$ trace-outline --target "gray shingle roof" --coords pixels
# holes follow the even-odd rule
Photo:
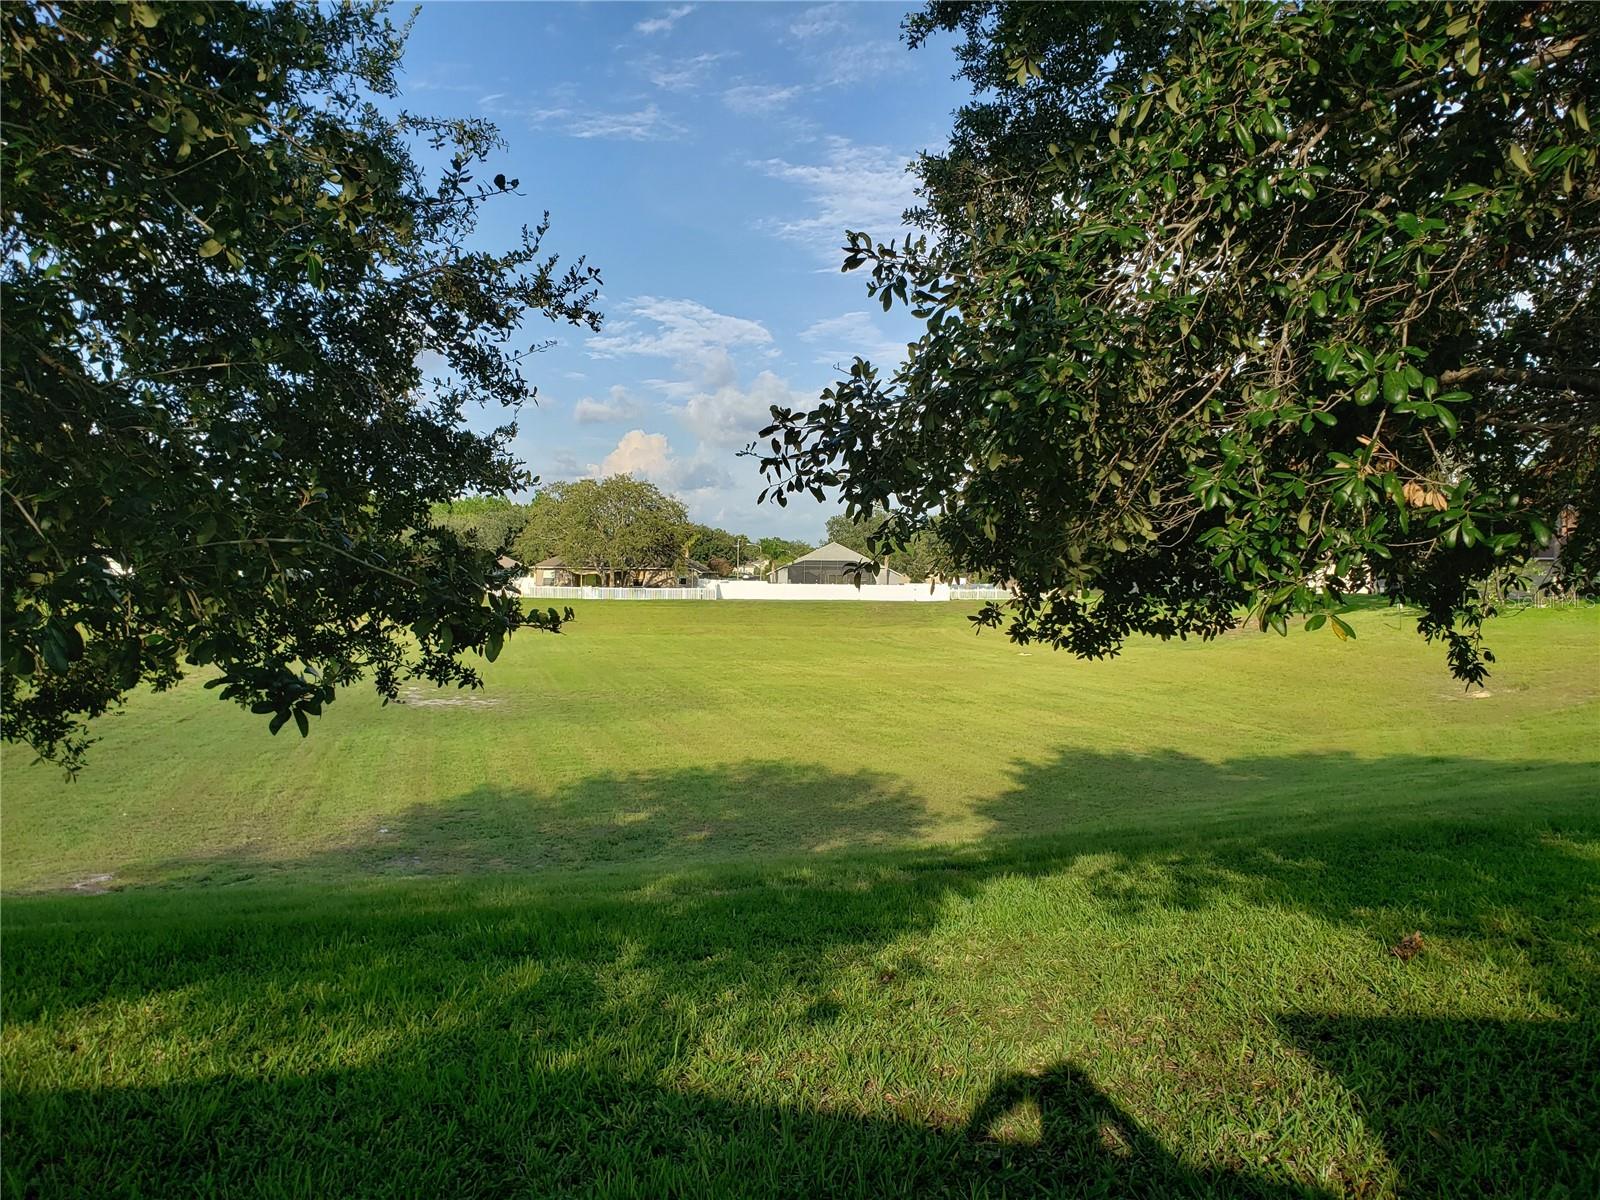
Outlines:
[[[835,562],[839,561],[861,563],[872,561],[868,557],[836,542],[830,542],[793,560],[791,564],[813,561],[822,561]]]

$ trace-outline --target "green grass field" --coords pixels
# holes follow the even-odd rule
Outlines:
[[[195,681],[110,719],[78,783],[10,749],[3,771],[2,1056],[5,1195],[1198,1196],[1596,1196],[1600,1187],[1600,612],[1517,611],[1490,630],[1500,663],[1484,697],[1468,696],[1395,611],[1359,613],[1356,640],[1237,633],[1210,645],[1136,643],[1117,661],[1090,664],[970,632],[963,605],[635,604],[586,604],[567,636],[518,636],[475,694],[425,692],[399,708],[351,692],[302,740],[218,702]],[[1405,962],[1389,948],[1416,930],[1423,950]]]

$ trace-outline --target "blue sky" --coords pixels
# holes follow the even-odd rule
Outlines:
[[[899,37],[906,6],[895,4],[538,4],[434,3],[423,5],[408,45],[402,87],[405,107],[436,115],[482,114],[497,122],[511,149],[490,167],[522,180],[523,197],[488,205],[478,233],[485,246],[507,245],[519,226],[552,212],[547,247],[567,257],[584,254],[603,271],[606,326],[598,335],[539,324],[529,334],[559,341],[529,366],[540,397],[521,420],[518,454],[547,480],[629,470],[682,496],[696,519],[759,536],[773,533],[816,540],[833,509],[805,501],[785,509],[755,503],[761,480],[753,461],[736,457],[764,422],[770,403],[809,404],[855,354],[892,361],[915,329],[900,309],[888,315],[865,295],[863,275],[839,273],[842,230],[866,229],[881,240],[901,233],[899,215],[914,196],[905,165],[919,150],[941,146],[966,89],[950,79],[955,63],[947,42],[909,51]]]

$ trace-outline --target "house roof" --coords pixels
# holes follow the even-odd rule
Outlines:
[[[838,543],[830,542],[793,560],[788,565],[814,561],[866,563],[872,561],[868,557]]]
[[[552,556],[533,565],[533,569],[565,569],[566,565],[562,559],[558,556]]]
[[[501,555],[497,557],[496,563],[499,568],[507,570],[522,565],[517,560],[505,555]]]

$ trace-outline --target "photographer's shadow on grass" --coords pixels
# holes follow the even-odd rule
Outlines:
[[[809,847],[856,836],[915,840],[930,818],[919,798],[890,779],[787,765],[603,778],[544,829],[526,831],[527,796],[476,791],[390,826],[452,870],[443,878],[383,867],[378,841],[284,865],[278,886],[134,887],[106,897],[8,897],[4,964],[6,1192],[20,1194],[888,1195],[1299,1196],[1396,1192],[1588,1196],[1600,1180],[1600,1034],[1592,770],[1456,759],[1323,755],[1209,764],[1181,756],[1074,753],[1018,769],[1014,786],[985,806],[997,830],[1065,820],[1069,832],[1019,841],[822,854]],[[529,872],[527,858],[550,837],[603,838],[580,809],[594,799],[657,807],[635,825],[664,858],[626,871]],[[777,841],[791,852],[735,865],[670,853],[695,824],[779,801],[795,808]],[[1091,785],[1109,778],[1141,787],[1160,776],[1167,801],[1116,807]],[[260,870],[245,855],[187,865],[218,880]],[[1427,939],[1422,959],[1403,965],[1388,946],[1418,927]],[[1491,1005],[1548,1018],[1471,1016]]]
[[[878,1197],[1035,1196],[1127,1198],[1256,1197],[1266,1200],[1321,1200],[1331,1194],[1314,1186],[1279,1183],[1244,1168],[1196,1166],[1180,1161],[1070,1063],[1006,1078],[994,1084],[964,1125],[940,1129],[913,1121],[751,1103],[661,1088],[645,1080],[558,1072],[525,1083],[546,1107],[517,1126],[478,1102],[469,1070],[449,1089],[403,1065],[317,1074],[276,1082],[235,1078],[157,1088],[58,1093],[45,1104],[25,1103],[23,1121],[59,1121],[63,1161],[34,1162],[31,1138],[10,1158],[9,1175],[32,1193],[90,1194],[97,1177],[106,1186],[98,1194],[177,1194],[204,1180],[207,1195],[294,1194],[312,1181],[310,1155],[322,1159],[319,1195],[376,1195],[682,1197]],[[120,1162],[102,1158],[108,1121],[143,1133]],[[24,1184],[47,1178],[56,1186],[35,1193]],[[282,1122],[290,1112],[299,1116],[292,1133]]]

